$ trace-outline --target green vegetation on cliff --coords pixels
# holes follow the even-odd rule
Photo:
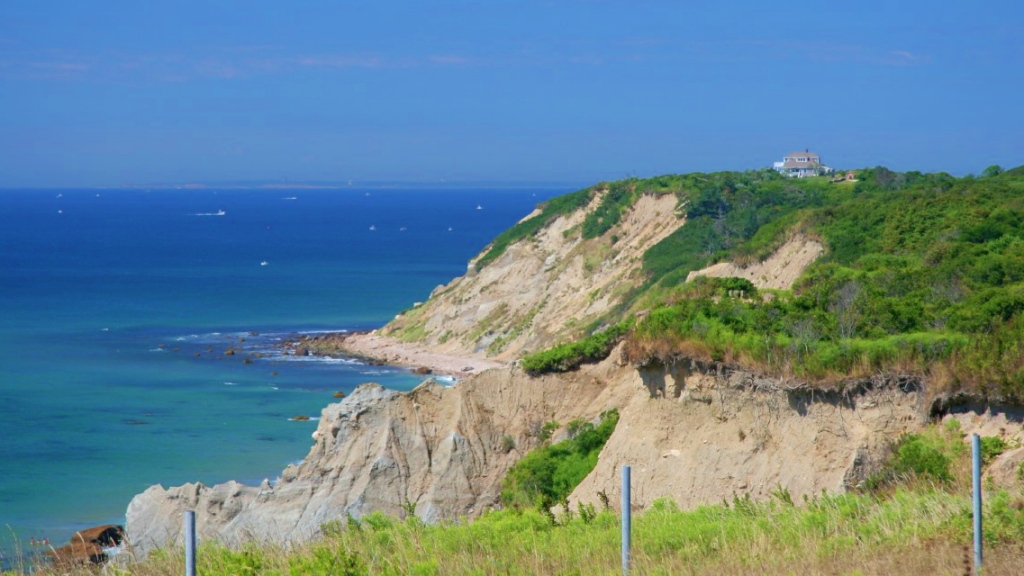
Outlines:
[[[663,286],[671,286],[683,282],[690,271],[697,270],[719,260],[736,258],[746,261],[766,257],[785,240],[785,232],[802,210],[822,206],[847,192],[822,178],[793,179],[784,177],[772,170],[737,173],[691,174],[671,179],[678,188],[677,196],[685,210],[686,224],[644,254],[643,266],[650,282]]]
[[[534,236],[548,224],[560,216],[567,215],[584,208],[598,195],[601,199],[594,209],[585,216],[580,231],[583,238],[590,239],[601,236],[621,221],[622,214],[629,209],[641,194],[662,194],[680,191],[679,184],[672,176],[661,179],[640,180],[634,179],[603,183],[546,201],[538,206],[540,213],[517,224],[494,239],[485,253],[476,263],[476,269],[480,270],[503,254],[509,245],[517,241]]]
[[[567,428],[568,439],[551,445],[545,445],[528,453],[511,468],[504,479],[501,500],[505,506],[526,507],[537,506],[544,511],[563,502],[596,465],[599,453],[614,430],[619,418],[618,411],[613,409],[601,414],[598,426],[581,420],[570,422]]]
[[[551,199],[538,206],[540,213],[519,223],[497,236],[490,245],[487,251],[476,263],[476,269],[480,270],[488,264],[502,255],[510,244],[534,235],[559,216],[569,214],[586,206],[598,187],[592,187]]]
[[[564,372],[574,370],[582,364],[597,361],[607,357],[612,348],[617,344],[633,325],[633,320],[628,318],[615,325],[576,341],[561,344],[546,350],[524,356],[521,361],[522,368],[532,375],[555,372]]]
[[[634,360],[689,354],[752,365],[771,373],[830,380],[888,370],[909,370],[930,375],[942,385],[1019,399],[1024,397],[1024,196],[1023,167],[1007,171],[987,170],[989,176],[956,178],[947,174],[898,173],[882,168],[862,170],[857,183],[832,183],[823,178],[789,179],[768,171],[671,176],[606,184],[603,189],[622,191],[599,222],[615,221],[637,194],[675,192],[688,222],[644,255],[645,286],[633,292],[603,323],[613,325],[640,308],[652,309],[627,339]],[[792,291],[723,290],[718,281],[684,282],[688,273],[718,261],[752,262],[766,257],[796,233],[822,242],[826,254],[807,269]],[[564,356],[567,345],[527,357],[538,372],[561,369],[558,362],[536,360]]]

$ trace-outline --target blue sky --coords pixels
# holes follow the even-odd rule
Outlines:
[[[884,165],[894,169],[978,173],[990,164],[1024,165],[1024,2],[867,1],[800,3],[614,0],[291,2],[284,1],[6,1],[0,11],[0,187],[91,186],[253,180],[557,181],[583,184],[626,176],[763,167],[790,151],[810,148],[831,165],[845,168]]]

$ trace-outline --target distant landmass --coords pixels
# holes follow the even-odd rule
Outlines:
[[[129,189],[253,189],[311,189],[380,188],[423,189],[473,189],[488,188],[503,189],[514,188],[518,189],[529,188],[558,188],[575,189],[585,187],[590,182],[580,181],[519,181],[473,180],[460,181],[452,180],[411,181],[393,180],[300,181],[275,180],[231,180],[233,181],[157,183],[130,183],[119,187]]]

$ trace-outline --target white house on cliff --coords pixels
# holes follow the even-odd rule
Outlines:
[[[774,162],[773,168],[781,173],[791,177],[801,177],[821,175],[831,173],[833,169],[821,163],[821,157],[817,154],[806,150],[802,152],[795,152],[785,156],[781,162]]]

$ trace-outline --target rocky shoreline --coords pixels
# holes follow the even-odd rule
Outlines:
[[[375,330],[367,332],[345,332],[305,335],[284,341],[281,345],[286,354],[297,356],[322,356],[336,358],[350,358],[371,365],[403,366],[420,375],[434,374],[458,379],[494,368],[504,367],[504,363],[494,360],[438,353],[425,346],[400,341],[380,334]]]

